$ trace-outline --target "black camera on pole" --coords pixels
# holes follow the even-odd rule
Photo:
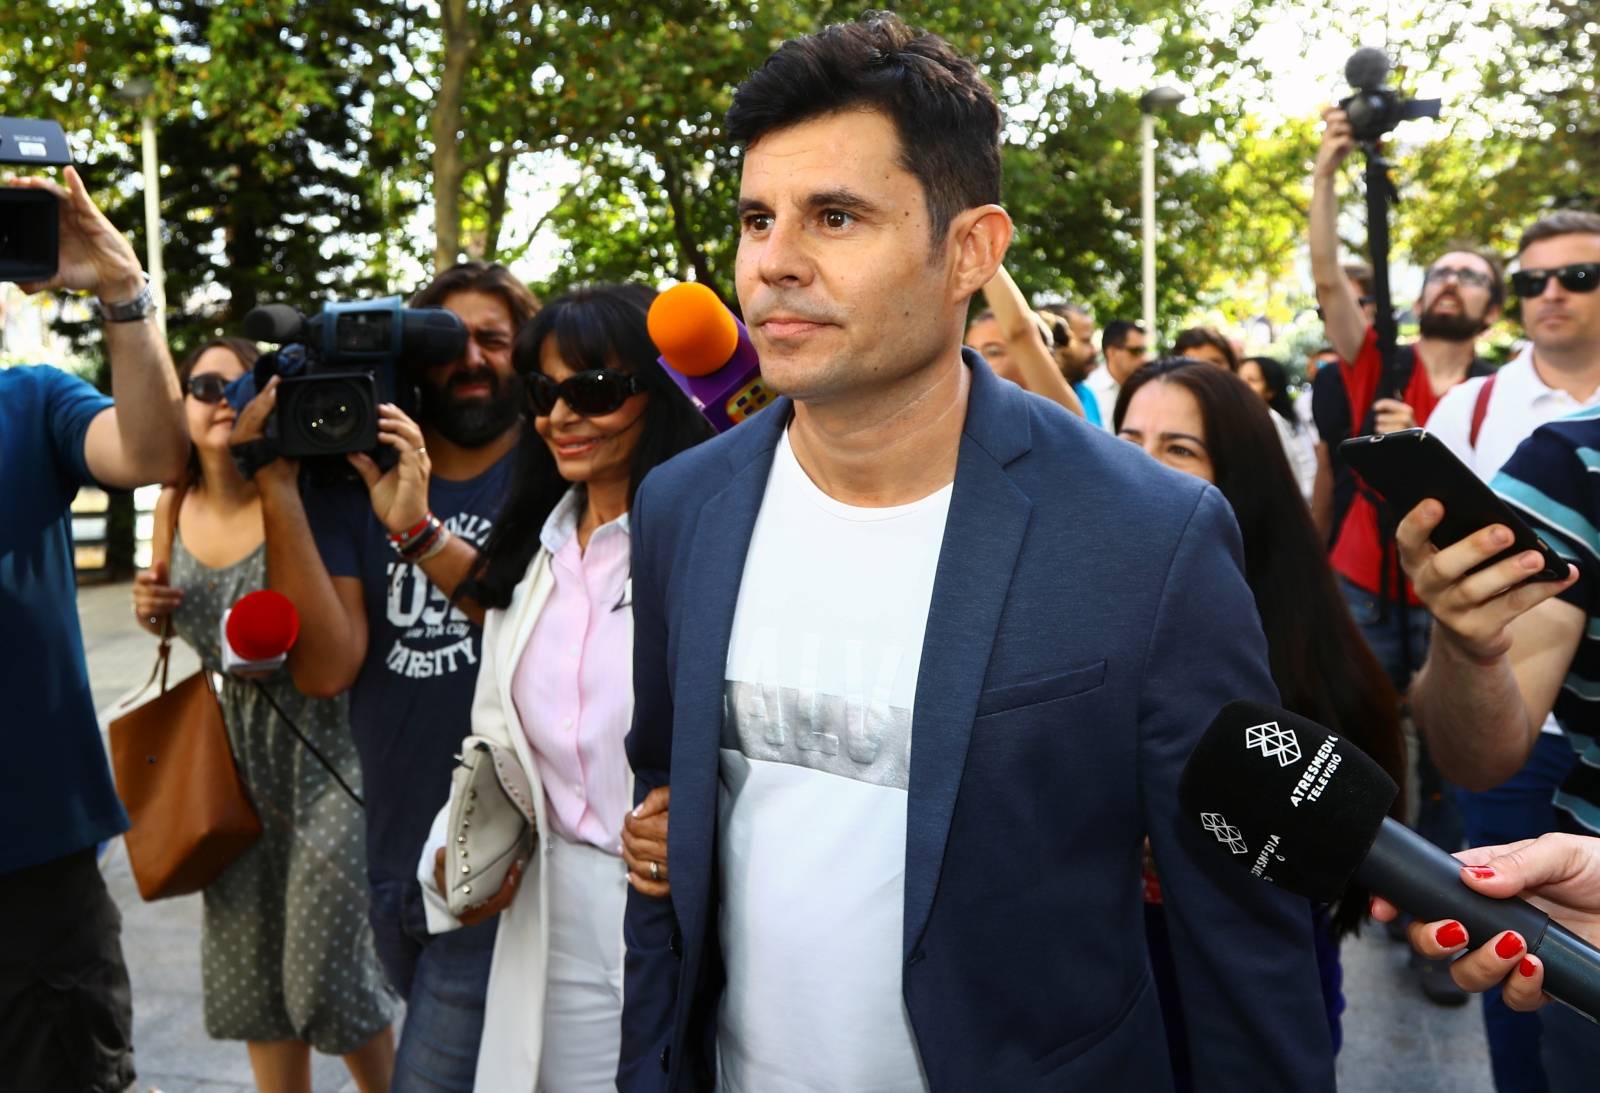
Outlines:
[[[59,213],[57,196],[45,190],[16,187],[0,187],[0,282],[28,282],[49,280],[57,273],[59,254]],[[0,117],[0,164],[60,167],[73,163],[64,131],[57,122]]]
[[[229,386],[226,397],[236,409],[242,409],[273,376],[280,377],[276,408],[267,430],[281,456],[301,458],[371,452],[385,465],[393,453],[379,447],[377,405],[388,401],[415,418],[419,399],[415,376],[419,370],[455,359],[464,351],[468,333],[456,314],[441,308],[408,308],[395,296],[371,301],[327,303],[317,316],[307,319],[292,308],[279,304],[256,308],[246,315],[242,330],[250,339],[278,343],[281,348],[260,358],[252,372]]]
[[[1354,140],[1364,143],[1375,141],[1392,130],[1402,121],[1440,117],[1441,99],[1404,99],[1394,90],[1384,86],[1390,70],[1390,59],[1379,49],[1366,47],[1357,50],[1346,63],[1345,76],[1356,92],[1339,103],[1349,119]]]

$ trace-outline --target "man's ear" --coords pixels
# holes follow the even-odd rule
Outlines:
[[[952,292],[955,300],[964,301],[977,293],[994,278],[1003,262],[1013,235],[1013,224],[1008,214],[999,205],[989,204],[962,211],[951,223],[951,236],[955,257],[953,271]]]

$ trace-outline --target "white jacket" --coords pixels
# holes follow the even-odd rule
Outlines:
[[[471,714],[471,732],[513,749],[529,775],[540,838],[512,903],[499,915],[474,1086],[477,1090],[513,1093],[534,1093],[541,1059],[548,948],[548,891],[543,859],[548,849],[545,796],[530,746],[518,720],[510,689],[518,663],[554,584],[548,552],[541,547],[505,609],[492,609],[486,613],[481,660]],[[440,933],[459,928],[434,880],[435,852],[445,845],[448,801],[436,816],[417,868],[430,933]]]

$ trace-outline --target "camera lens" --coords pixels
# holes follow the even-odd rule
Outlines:
[[[347,381],[328,381],[314,386],[303,395],[298,408],[301,428],[306,437],[330,450],[339,448],[361,432],[367,424],[368,402],[359,388]]]

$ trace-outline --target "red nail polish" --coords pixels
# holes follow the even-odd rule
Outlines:
[[[1492,868],[1486,867],[1466,867],[1468,872],[1478,879],[1487,879],[1495,876],[1495,872]]]
[[[1449,921],[1436,931],[1435,940],[1442,948],[1454,948],[1463,944],[1467,941],[1467,934],[1463,926],[1458,921]]]
[[[1518,966],[1518,974],[1525,978],[1532,978],[1538,967],[1529,959],[1525,956],[1520,962]]]
[[[1495,946],[1495,954],[1503,959],[1508,959],[1520,953],[1525,949],[1522,939],[1514,933],[1508,932],[1502,936]]]

